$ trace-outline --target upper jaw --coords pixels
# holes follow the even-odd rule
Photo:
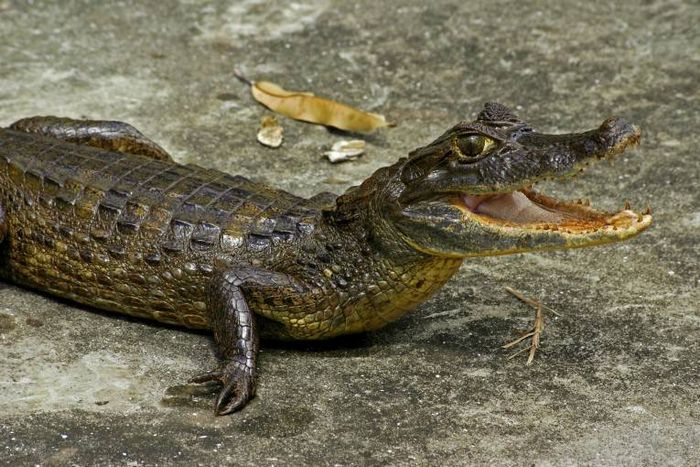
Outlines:
[[[527,178],[534,182],[544,179],[569,177],[577,174],[596,161],[605,158],[609,159],[621,154],[629,147],[638,145],[641,137],[641,132],[638,127],[621,118],[611,117],[606,120],[596,129],[581,133],[558,135],[551,135],[536,133],[525,133],[518,139],[517,143],[523,153],[522,157],[535,160],[531,163],[532,176]],[[514,181],[514,185],[518,185],[518,181]]]
[[[444,156],[444,162],[418,180],[412,181],[400,200],[406,204],[418,199],[422,199],[441,194],[462,193],[473,195],[486,195],[498,193],[510,193],[543,180],[568,178],[584,170],[586,166],[600,159],[614,157],[639,142],[641,133],[637,127],[620,118],[607,118],[597,129],[581,133],[557,135],[542,134],[514,126],[508,129],[497,129],[501,132],[496,149],[472,163],[466,163]],[[439,145],[431,150],[438,152],[446,150]]]

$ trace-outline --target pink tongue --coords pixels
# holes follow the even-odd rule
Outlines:
[[[479,196],[463,194],[462,199],[465,204],[471,211],[475,211],[480,203],[493,196],[494,195],[489,195]]]
[[[536,204],[531,202],[523,193],[517,191],[512,193],[497,195],[475,196],[463,195],[462,199],[469,209],[473,212],[485,214],[492,217],[520,223],[551,222],[558,222],[562,220],[562,216],[557,213],[546,210]]]

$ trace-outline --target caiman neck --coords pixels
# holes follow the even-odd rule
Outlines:
[[[325,251],[328,246],[341,245],[328,255],[335,261],[336,274],[331,264],[327,278],[333,282],[337,274],[344,275],[342,287],[332,287],[340,303],[337,307],[343,315],[343,326],[323,333],[320,337],[327,338],[338,334],[376,330],[399,318],[435,293],[459,268],[462,262],[461,258],[433,256],[419,251],[408,244],[388,219],[387,214],[397,207],[380,203],[387,198],[385,190],[402,189],[393,185],[399,162],[393,166],[381,169],[359,186],[350,189],[337,199],[334,207],[325,211],[318,227],[317,246],[311,250]]]
[[[436,293],[459,269],[463,259],[432,256],[414,250],[400,238],[388,222],[380,217],[373,217],[368,205],[355,204],[356,212],[353,216],[340,218],[329,213],[322,229],[325,239],[344,245],[347,249],[343,254],[342,262],[352,278],[347,280],[348,286],[341,293],[339,309],[343,315],[343,326],[323,333],[319,338],[327,338],[342,334],[377,330],[398,319]]]
[[[366,245],[377,254],[381,255],[397,265],[407,265],[413,263],[425,263],[437,258],[418,251],[406,242],[387,218],[386,213],[392,210],[400,209],[399,205],[386,205],[384,193],[388,190],[403,190],[403,185],[398,182],[396,175],[400,170],[406,159],[402,158],[393,165],[379,169],[360,185],[349,188],[345,193],[337,198],[334,209],[325,213],[327,222],[345,235],[352,235],[358,238],[361,244]]]

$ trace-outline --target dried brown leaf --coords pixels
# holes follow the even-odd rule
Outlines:
[[[391,126],[383,115],[362,111],[341,103],[328,99],[316,96],[312,93],[306,92],[288,91],[273,83],[265,81],[249,81],[237,74],[240,79],[250,83],[253,97],[259,102],[275,112],[293,119],[334,127],[346,131],[368,133],[380,128]]]

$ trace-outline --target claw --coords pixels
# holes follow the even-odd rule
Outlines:
[[[228,415],[244,407],[248,401],[252,398],[252,385],[248,377],[245,376],[240,379],[231,381],[223,387],[215,403],[215,414],[218,416]]]
[[[239,410],[244,407],[247,403],[255,395],[255,378],[252,370],[239,360],[235,359],[230,362],[222,369],[212,371],[198,375],[190,379],[189,382],[198,384],[210,382],[215,382],[223,386],[216,399],[214,406],[215,414],[219,416],[229,414]]]
[[[215,370],[197,375],[188,380],[189,383],[198,384],[214,381],[222,382],[223,375],[222,371]]]

